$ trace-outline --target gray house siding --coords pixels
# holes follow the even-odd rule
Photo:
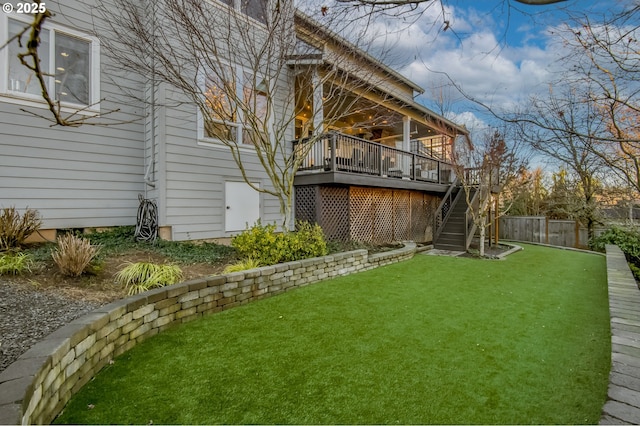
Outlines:
[[[166,115],[163,119],[166,133],[165,137],[166,201],[162,208],[166,213],[166,219],[160,222],[162,226],[171,226],[173,239],[178,240],[224,238],[234,234],[225,231],[225,181],[242,182],[243,178],[228,148],[223,146],[204,146],[198,143],[197,120],[197,112],[194,106],[185,105],[179,109],[175,108],[164,108]],[[275,197],[260,193],[260,218],[263,223],[281,223],[279,203]],[[254,155],[248,149],[243,161],[248,175],[252,181],[259,182],[261,187],[269,187],[269,179]],[[167,95],[174,98],[178,95],[169,91]]]
[[[196,106],[187,104],[176,106],[177,93],[160,85],[155,92],[155,105],[137,101],[128,94],[150,100],[150,88],[144,77],[125,72],[109,62],[105,51],[100,51],[100,85],[101,111],[120,110],[98,121],[117,123],[110,126],[52,127],[50,122],[21,111],[22,105],[4,102],[0,95],[0,207],[34,208],[40,212],[44,220],[43,229],[103,227],[135,224],[139,193],[158,204],[159,226],[171,228],[170,238],[178,240],[219,238],[231,236],[225,229],[226,200],[225,187],[226,182],[243,182],[242,175],[228,149],[222,145],[213,147],[199,143]],[[60,2],[50,1],[45,4],[56,15],[50,22],[89,34],[93,31],[90,2],[67,0]],[[260,218],[263,223],[282,223],[278,200],[271,195],[260,194]],[[244,163],[249,178],[264,188],[271,184],[251,148],[247,148]],[[288,76],[281,82],[283,95],[290,96]],[[46,117],[49,112],[43,108],[25,107]],[[276,108],[277,113],[286,110],[284,97],[281,108]],[[292,123],[289,140],[294,139]]]
[[[123,102],[123,85],[128,90],[139,91],[139,83],[129,78],[121,78],[109,72],[109,64],[101,51],[100,98],[107,99],[99,104],[102,112],[115,109],[122,110],[101,121],[133,121],[129,123],[110,126],[83,126],[76,128],[53,126],[47,120],[22,111],[22,108],[47,117],[51,113],[46,109],[4,102],[0,96],[0,207],[36,208],[44,219],[43,228],[99,227],[134,224],[138,202],[137,195],[142,191],[144,132],[143,109],[131,101]],[[90,34],[92,26],[87,3],[78,1],[65,1],[63,6],[53,0],[45,4],[55,15],[50,21],[57,25]]]

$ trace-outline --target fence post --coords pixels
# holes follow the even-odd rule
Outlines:
[[[545,244],[549,244],[549,221],[548,217],[545,216],[544,220],[545,222]]]

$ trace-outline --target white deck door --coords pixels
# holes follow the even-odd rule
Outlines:
[[[260,194],[244,182],[235,182],[227,181],[225,184],[225,231],[229,232],[234,231],[241,231],[254,224],[260,217]],[[259,183],[253,183],[258,187]]]

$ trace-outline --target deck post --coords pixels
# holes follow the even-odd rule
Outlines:
[[[314,68],[312,76],[312,83],[313,91],[312,95],[313,115],[313,129],[316,134],[322,134],[324,131],[323,125],[324,121],[323,89],[322,81],[317,68]]]
[[[416,157],[415,153],[412,153],[411,162],[411,167],[410,176],[411,180],[416,180]]]
[[[403,129],[402,150],[406,152],[410,152],[411,150],[410,143],[411,129],[411,118],[408,116],[403,116]],[[408,164],[409,160],[405,155],[402,155],[402,160],[399,166],[402,170],[403,177],[405,172],[412,165]],[[409,177],[413,173],[409,170]]]
[[[330,137],[331,162],[330,166],[330,170],[335,171],[337,170],[335,166],[336,166],[336,143],[337,135],[333,132]]]

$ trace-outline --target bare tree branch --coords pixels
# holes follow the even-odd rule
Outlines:
[[[434,1],[432,0],[337,0],[338,2],[371,6],[409,6],[416,7],[420,4]],[[513,0],[523,4],[541,6],[567,1],[568,0]]]
[[[204,0],[167,0],[140,3],[132,0],[99,1],[96,11],[96,33],[101,35],[101,46],[106,54],[123,69],[140,75],[153,76],[157,90],[168,91],[171,101],[193,106],[202,124],[203,138],[211,143],[226,146],[242,177],[253,189],[277,198],[286,228],[292,215],[293,185],[295,175],[320,134],[332,126],[371,126],[378,120],[401,119],[387,112],[385,108],[371,108],[388,100],[376,87],[387,83],[383,80],[390,77],[368,55],[333,32],[297,12],[292,2],[257,2],[265,6],[251,17],[241,10]],[[291,130],[297,121],[303,123],[301,137],[308,136],[307,142],[292,149]],[[270,184],[257,186],[249,164],[257,164],[268,176]],[[141,99],[148,104],[151,99]]]
[[[41,42],[41,35],[45,22],[53,16],[52,12],[44,7],[37,7],[32,21],[17,33],[9,38],[0,48],[6,48],[13,42],[17,42],[19,48],[25,50],[17,54],[20,64],[32,71],[39,84],[42,99],[46,102],[50,115],[45,115],[22,109],[23,111],[51,122],[53,126],[78,127],[84,124],[97,125],[101,126],[132,123],[137,120],[122,120],[106,122],[99,122],[94,120],[119,112],[120,108],[97,113],[91,111],[99,102],[79,108],[66,108],[72,112],[65,112],[65,107],[60,100],[55,100],[51,94],[47,79],[54,75],[45,72],[42,68],[42,63],[39,50]],[[32,0],[35,5],[46,5],[42,0]]]

